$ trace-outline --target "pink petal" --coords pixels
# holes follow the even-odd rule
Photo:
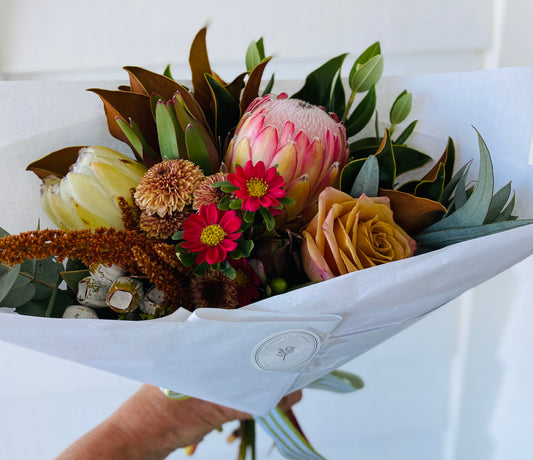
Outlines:
[[[254,164],[261,160],[270,165],[278,145],[278,137],[277,130],[271,126],[266,126],[253,140],[251,145],[252,157]]]

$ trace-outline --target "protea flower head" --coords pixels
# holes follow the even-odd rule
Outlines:
[[[123,228],[117,197],[124,196],[131,205],[130,189],[136,187],[146,171],[143,165],[120,153],[106,147],[85,147],[80,149],[75,163],[70,166],[68,173],[63,177],[51,175],[43,179],[41,190],[41,204],[44,210],[58,227],[64,230],[105,227]]]
[[[235,134],[228,147],[225,162],[230,171],[234,172],[237,165],[244,166],[250,159],[254,164],[262,160],[267,168],[276,165],[286,184],[286,194],[297,202],[293,205],[287,206],[285,218],[289,220],[297,216],[316,200],[319,194],[323,189],[336,183],[340,171],[348,159],[347,139],[344,126],[334,116],[329,114],[322,108],[297,99],[289,99],[285,93],[278,96],[268,95],[256,99],[251,103],[236,129]]]

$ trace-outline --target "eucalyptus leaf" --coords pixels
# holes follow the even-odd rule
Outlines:
[[[509,199],[511,192],[511,182],[508,182],[505,186],[500,189],[493,197],[488,211],[485,219],[484,224],[488,224],[493,222],[498,216],[505,206]]]
[[[3,273],[0,277],[0,302],[6,297],[13,286],[17,280],[19,275],[21,266],[17,265],[12,267],[9,267],[7,271]]]
[[[516,217],[511,215],[514,208],[515,202],[515,195],[513,191],[513,195],[511,199],[507,205],[502,211],[494,220],[494,222],[499,222],[516,219]]]
[[[379,186],[379,165],[376,157],[373,155],[367,158],[355,180],[350,191],[350,195],[355,198],[359,198],[363,193],[370,197],[374,197],[378,196]]]
[[[349,82],[350,88],[356,93],[369,91],[371,87],[377,84],[383,72],[383,56],[377,55],[372,58],[356,70]]]
[[[521,220],[497,222],[485,225],[480,225],[465,227],[448,228],[434,231],[425,231],[417,236],[417,242],[427,247],[438,248],[446,246],[471,239],[480,237],[531,224],[533,224],[533,219]]]
[[[16,287],[13,287],[10,291],[0,302],[0,307],[5,307],[16,308],[21,306],[33,299],[36,291],[35,285],[28,280],[24,284]]]
[[[461,167],[460,169],[445,186],[441,200],[442,203],[447,207],[449,207],[449,201],[460,180],[468,174],[469,168],[471,164],[471,161]]]
[[[444,218],[427,228],[424,232],[428,232],[452,228],[469,227],[480,225],[484,222],[492,199],[494,182],[491,158],[487,147],[479,132],[478,137],[480,153],[480,165],[479,169],[478,180],[473,192],[464,205],[459,208],[456,205],[456,211],[452,214]]]
[[[303,87],[296,93],[290,97],[300,99],[312,104],[325,107],[329,105],[330,97],[336,76],[341,68],[347,54],[343,54],[331,59],[311,73],[307,76]]]

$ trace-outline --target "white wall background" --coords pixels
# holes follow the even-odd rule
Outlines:
[[[533,4],[527,0],[417,0],[364,2],[351,0],[261,1],[163,0],[95,0],[91,2],[67,0],[0,0],[0,78],[5,80],[28,79],[89,80],[123,78],[122,65],[140,65],[159,71],[170,61],[176,78],[187,78],[188,48],[195,32],[209,20],[208,45],[214,67],[224,78],[244,68],[243,56],[249,42],[263,35],[268,51],[276,55],[271,67],[280,78],[301,78],[327,58],[345,51],[359,52],[375,40],[381,40],[388,74],[474,70],[502,65],[533,65],[533,41],[528,33]],[[473,290],[392,339],[350,363],[346,368],[361,375],[367,383],[366,390],[350,396],[337,396],[309,391],[296,411],[315,446],[330,460],[500,459],[524,460],[533,458],[532,342],[530,332],[533,316],[530,307],[533,294],[530,278],[533,260],[528,260]],[[50,458],[101,420],[138,387],[138,383],[0,342],[0,460]],[[234,446],[227,446],[220,434],[212,434],[200,448],[195,459],[235,458]],[[269,450],[269,442],[262,436],[259,452],[263,456]],[[0,145],[9,145],[10,133],[0,131]],[[2,224],[18,232],[17,218]],[[0,121],[10,118],[0,100]],[[41,125],[33,119],[37,130],[46,128],[46,112]],[[171,458],[184,458],[179,451]]]

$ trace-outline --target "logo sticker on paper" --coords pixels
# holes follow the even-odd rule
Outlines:
[[[312,332],[305,330],[288,330],[270,336],[260,342],[254,349],[251,356],[253,365],[260,370],[271,371],[287,371],[295,369],[303,365],[312,359],[316,354],[320,347],[320,340],[318,336]]]

